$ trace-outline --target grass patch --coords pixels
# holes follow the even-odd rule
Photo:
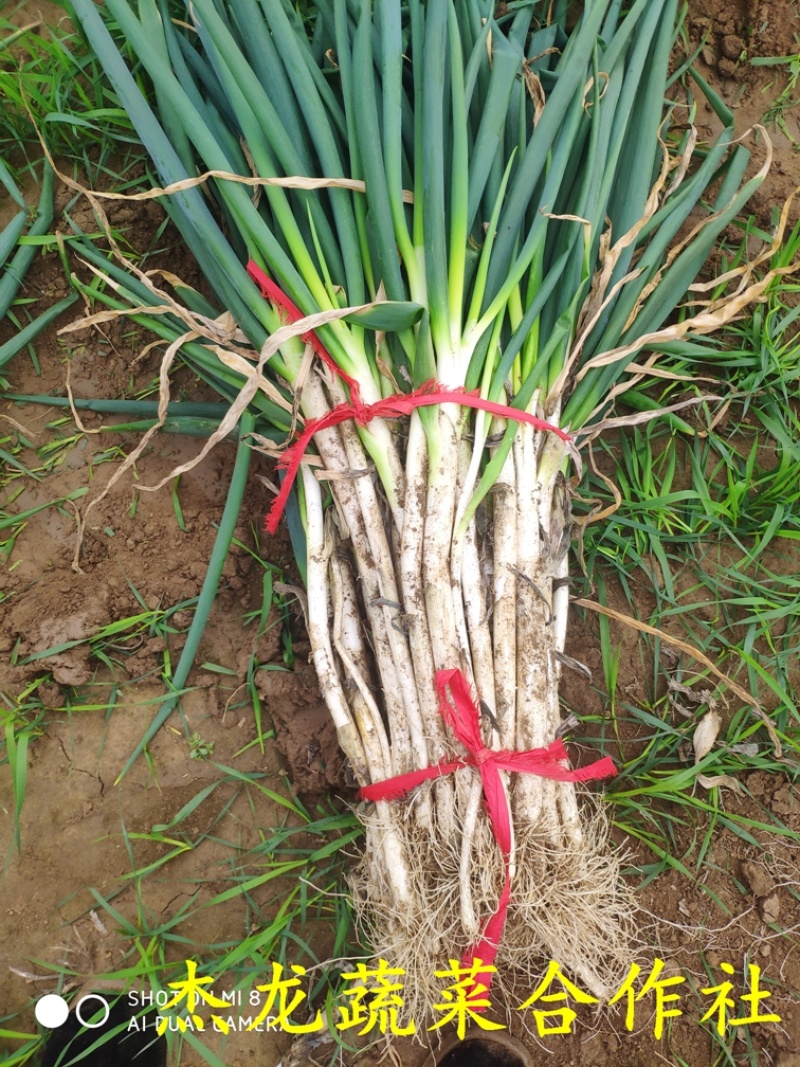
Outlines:
[[[705,863],[714,834],[725,827],[746,844],[757,846],[760,834],[794,835],[778,815],[765,809],[757,820],[739,815],[726,800],[734,789],[746,793],[747,774],[758,771],[796,779],[800,716],[797,700],[800,638],[800,589],[797,542],[800,535],[800,446],[798,442],[798,286],[788,278],[772,284],[764,300],[745,317],[714,336],[675,351],[667,369],[682,377],[639,403],[662,406],[705,389],[725,391],[724,418],[711,406],[690,427],[658,420],[601,443],[596,467],[618,487],[619,507],[608,520],[586,526],[583,543],[587,573],[603,601],[605,584],[612,582],[622,591],[630,613],[674,634],[678,625],[686,638],[762,702],[779,735],[785,754],[778,760],[757,718],[734,698],[722,704],[723,722],[714,746],[698,765],[693,764],[691,738],[719,693],[714,682],[685,657],[677,669],[660,640],[642,639],[653,664],[648,703],[632,704],[615,689],[620,656],[605,619],[601,621],[602,658],[610,717],[598,725],[624,763],[624,771],[606,792],[618,828],[646,844],[656,859],[641,870],[647,881],[671,867],[692,878]],[[590,473],[581,491],[596,507],[616,504],[602,476]],[[771,264],[780,267],[792,262],[800,249],[800,230],[797,226]],[[744,239],[732,258],[740,262],[748,239],[768,237],[751,221],[742,224]],[[698,773],[726,783],[708,790],[698,784]],[[716,384],[696,383],[697,378],[716,379]]]
[[[64,4],[62,18],[55,24],[44,24],[39,17],[24,19],[20,27],[6,17],[0,17],[0,158],[12,162],[18,173],[37,167],[42,159],[40,135],[55,156],[71,163],[96,183],[106,177],[123,187],[130,187],[130,181],[124,177],[127,170],[144,159],[140,143],[124,110],[115,98],[97,61],[69,20],[68,9]],[[20,13],[25,5],[17,4]]]

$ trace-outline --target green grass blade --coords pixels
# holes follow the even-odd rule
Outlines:
[[[214,602],[222,571],[234,533],[246,487],[251,454],[251,449],[247,436],[254,428],[253,417],[246,413],[242,419],[242,435],[240,439],[228,494],[206,574],[192,623],[188,632],[185,645],[171,682],[174,688],[181,689],[185,684],[196,657],[197,651]],[[178,700],[178,695],[172,695],[163,702],[156,715],[117,778],[117,783],[124,777],[173,712]]]

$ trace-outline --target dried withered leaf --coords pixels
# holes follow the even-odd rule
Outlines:
[[[730,746],[729,751],[752,758],[758,755],[759,751],[759,744],[752,742],[746,742]]]
[[[679,658],[672,650],[665,647],[662,651],[661,656],[668,679],[668,699],[673,709],[684,718],[692,718],[693,712],[677,698],[685,697],[688,704],[698,707],[706,703],[711,710],[716,709],[716,702],[712,690],[706,688],[698,689],[682,684],[683,671],[681,667]]]
[[[555,735],[555,739],[559,739],[580,725],[580,721],[574,713],[568,716],[560,725],[556,731]]]
[[[706,789],[710,789],[718,786],[723,787],[727,787],[738,794],[742,794],[742,788],[739,782],[734,778],[728,775],[707,776],[702,774],[697,774],[697,782]]]
[[[553,654],[555,659],[563,665],[578,672],[590,682],[592,679],[592,673],[590,668],[580,661],[556,650]]]
[[[722,721],[720,714],[714,710],[710,710],[703,717],[695,730],[693,737],[693,745],[696,764],[712,749],[720,730]]]

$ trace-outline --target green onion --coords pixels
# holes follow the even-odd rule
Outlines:
[[[577,23],[567,22],[566,3],[537,0],[497,17],[489,0],[322,0],[303,21],[285,0],[194,0],[174,22],[168,0],[73,1],[76,14],[165,184],[182,183],[162,199],[217,296],[249,340],[254,371],[236,379],[220,361],[219,342],[193,341],[183,346],[239,418],[244,408],[287,429],[287,412],[252,397],[261,372],[306,420],[325,418],[338,405],[404,395],[432,380],[587,436],[660,350],[725,323],[759,287],[670,321],[722,232],[763,178],[744,180],[749,154],[734,138],[732,116],[712,99],[724,127],[694,164],[682,109],[665,103],[676,0],[588,0]],[[433,765],[455,744],[438,713],[435,672],[460,669],[485,710],[486,747],[519,750],[550,745],[561,727],[558,693],[568,610],[569,474],[574,453],[556,433],[460,404],[457,398],[397,419],[346,420],[317,433],[300,478],[312,657],[344,751],[362,786]],[[377,952],[406,970],[421,1005],[437,964],[474,944],[502,886],[504,865],[483,807],[480,775],[464,770],[421,789],[412,804],[379,802],[365,815],[368,857],[357,878]],[[626,965],[629,911],[602,817],[586,818],[574,785],[523,773],[506,781],[514,836],[507,861],[512,883],[510,911],[497,963],[524,969],[541,954],[558,960],[601,997]],[[126,281],[115,266],[116,292],[90,290],[110,307],[140,309],[138,317],[174,340],[189,321],[203,333],[198,311],[157,319],[143,279]],[[670,254],[707,187],[719,188],[712,213]],[[135,81],[103,24],[104,16],[117,22],[139,64]],[[245,258],[264,271],[286,297],[264,300],[244,271]],[[303,337],[311,327],[335,368],[309,367]],[[192,181],[197,171],[230,173],[208,181],[213,207]],[[249,177],[251,167],[264,182],[257,200],[235,176]],[[303,178],[346,179],[346,185],[310,190]],[[149,740],[175,703],[170,697],[146,735]],[[303,319],[277,330],[291,303]]]
[[[36,253],[36,245],[22,245],[18,243],[27,218],[27,212],[23,211],[8,223],[0,237],[0,265],[3,269],[0,278],[0,320],[5,316],[14,299],[28,269]],[[49,166],[45,166],[39,202],[35,220],[27,232],[27,236],[36,237],[48,232],[53,218],[53,172]],[[0,179],[16,201],[20,203],[21,197],[5,167],[0,170]],[[8,255],[16,248],[9,261]]]

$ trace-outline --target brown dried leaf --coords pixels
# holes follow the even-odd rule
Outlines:
[[[683,684],[681,680],[683,673],[678,656],[673,650],[665,646],[661,651],[661,659],[668,678],[668,699],[673,709],[686,718],[691,718],[694,712],[685,707],[677,697],[685,697],[689,703],[697,707],[707,703],[710,709],[715,710],[716,702],[712,691],[708,689],[696,690]]]
[[[699,762],[712,748],[720,732],[722,720],[718,712],[710,710],[701,720],[694,732],[693,739],[693,746],[695,757],[695,763]]]
[[[337,178],[311,178],[303,176],[290,176],[269,178],[247,177],[222,170],[210,170],[196,177],[180,180],[163,187],[157,187],[135,194],[127,194],[92,190],[92,196],[103,200],[151,200],[203,185],[211,179],[224,180],[258,189],[262,187],[276,187],[309,191],[328,188],[341,188],[364,193],[366,189],[365,183],[359,179]],[[87,193],[86,189],[57,171],[58,175],[71,187],[80,192]],[[413,193],[408,190],[402,190],[403,202],[413,204],[414,200]]]
[[[592,681],[592,673],[589,667],[580,661],[557,650],[554,653],[556,660],[563,665],[579,673],[589,681]]]
[[[81,331],[90,327],[107,323],[123,317],[144,314],[163,314],[172,312],[172,308],[166,305],[154,305],[145,307],[135,307],[113,310],[107,310],[85,316],[63,327],[58,330],[59,336],[73,332]]]
[[[574,713],[571,713],[559,726],[555,733],[555,739],[559,739],[580,725],[580,721]]]
[[[758,755],[759,749],[759,744],[752,742],[744,742],[746,743],[737,744],[730,747],[729,751],[743,755],[749,758],[753,758]]]
[[[535,128],[539,121],[544,110],[546,99],[544,91],[540,80],[538,76],[532,69],[528,60],[524,60],[522,67],[523,76],[525,85],[533,106],[533,126]]]
[[[257,381],[257,387],[274,403],[288,412],[292,410],[292,406],[274,385],[259,372],[257,372],[255,367],[244,358],[236,353],[226,350],[220,346],[204,346],[215,354],[221,363],[240,374],[245,378],[254,377]]]
[[[645,411],[591,423],[588,427],[573,432],[573,437],[593,439],[610,429],[625,427],[642,424],[664,415],[707,402],[720,400],[724,398],[714,395],[702,395],[678,403],[650,411]],[[631,384],[626,382],[616,387],[595,410],[590,418],[604,409],[609,399],[613,399],[616,395],[626,392]]]
[[[706,789],[710,789],[716,787],[727,787],[738,794],[742,794],[742,788],[739,782],[735,779],[728,775],[706,776],[702,774],[697,774],[697,782]]]

